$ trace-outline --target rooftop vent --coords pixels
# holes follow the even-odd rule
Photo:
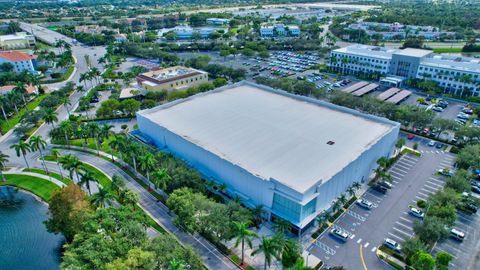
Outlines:
[[[333,141],[328,141],[327,144],[329,145],[333,145],[336,143]]]

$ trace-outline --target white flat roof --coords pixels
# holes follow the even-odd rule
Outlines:
[[[318,184],[320,180],[326,181],[330,179],[374,144],[398,124],[387,119],[370,116],[342,107],[328,103],[288,94],[284,92],[246,82],[236,84],[150,109],[137,112],[146,118],[206,150],[241,167],[256,176],[266,180],[273,179],[301,193]],[[326,144],[333,140],[333,145]]]
[[[410,48],[406,48],[404,49],[398,50],[394,52],[394,54],[407,56],[418,57],[424,57],[428,55],[433,53],[433,51],[420,49]]]

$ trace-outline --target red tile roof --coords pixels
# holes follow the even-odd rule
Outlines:
[[[9,92],[13,90],[16,86],[14,85],[6,85],[4,86],[0,86],[0,92]],[[28,85],[26,85],[26,89],[29,94],[33,93],[37,91],[37,87],[34,86],[30,84]]]
[[[10,61],[25,61],[29,60],[36,59],[37,56],[35,55],[30,55],[26,53],[21,52],[5,51],[0,51],[0,57],[6,59]]]

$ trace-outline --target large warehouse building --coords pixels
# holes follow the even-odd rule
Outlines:
[[[392,154],[399,130],[399,124],[386,119],[360,113],[354,110],[244,81],[139,112],[137,116],[140,131],[159,147],[172,152],[185,160],[207,178],[227,185],[229,194],[240,196],[248,206],[263,204],[272,216],[286,219],[300,229],[310,224],[321,211],[329,207],[333,200],[343,192],[354,182],[367,180],[374,169],[378,158]]]

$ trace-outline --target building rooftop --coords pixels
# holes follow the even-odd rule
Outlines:
[[[429,55],[433,53],[432,51],[428,50],[418,49],[410,48],[406,48],[404,49],[400,49],[395,51],[394,54],[399,55],[415,57],[424,57]]]
[[[13,51],[0,51],[0,58],[2,58],[7,59],[7,60],[16,62],[17,61],[24,61],[36,59],[36,55]]]
[[[168,68],[146,72],[138,76],[138,78],[148,81],[154,84],[160,84],[165,83],[176,80],[189,77],[200,74],[205,74],[206,72],[191,68],[184,67],[180,66],[176,66],[174,67]]]
[[[18,40],[22,40],[27,38],[28,37],[32,37],[32,38],[34,37],[30,35],[25,32],[18,32],[14,34],[2,35],[0,35],[0,41],[5,42],[3,41]]]
[[[370,57],[386,59],[388,59],[388,60],[392,58],[392,54],[396,51],[396,49],[374,46],[358,44],[356,44],[345,47],[334,50],[334,52],[344,53],[348,53]]]
[[[275,180],[301,193],[312,187],[330,179],[399,124],[386,119],[363,114],[353,110],[324,102],[290,94],[282,91],[244,81],[150,109],[137,112],[142,116],[223,159],[227,160],[264,180]]]
[[[480,60],[475,58],[462,57],[457,55],[443,54],[432,54],[430,57],[424,58],[421,64],[426,66],[439,68],[443,68],[462,71],[467,72],[473,72],[477,73],[480,72]]]

